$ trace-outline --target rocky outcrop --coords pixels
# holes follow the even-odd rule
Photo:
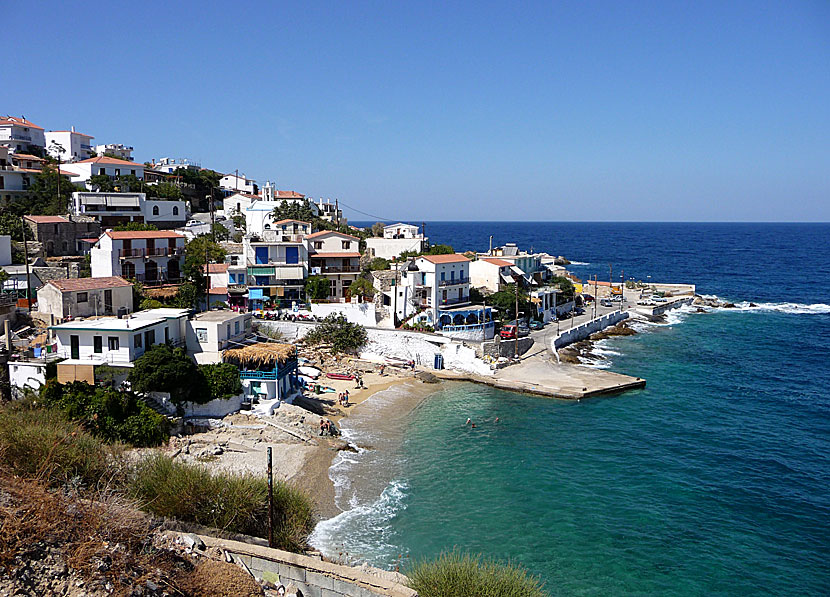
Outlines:
[[[559,256],[554,259],[554,265],[565,266],[570,265],[571,263],[568,259],[563,256]]]

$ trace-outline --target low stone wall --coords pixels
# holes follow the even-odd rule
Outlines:
[[[586,339],[592,334],[614,325],[628,318],[630,314],[626,311],[620,312],[616,311],[597,318],[585,323],[563,332],[553,340],[553,346],[557,350],[571,343]]]
[[[407,579],[403,575],[365,566],[357,568],[329,563],[307,556],[251,544],[200,535],[207,548],[218,547],[232,556],[235,562],[244,564],[255,577],[277,584],[283,584],[287,589],[290,584],[295,585],[302,597],[417,597],[418,593],[406,586]]]
[[[664,314],[667,311],[685,306],[693,303],[694,299],[695,298],[691,297],[685,299],[675,300],[662,304],[653,307],[652,311],[652,315],[656,316]]]
[[[379,318],[377,317],[374,303],[311,303],[311,311],[313,315],[320,319],[324,318],[331,314],[342,314],[348,321],[365,326],[376,326]]]
[[[517,343],[513,340],[502,340],[496,341],[483,342],[481,345],[481,354],[487,357],[493,358],[504,357],[514,357],[514,346]],[[516,348],[516,353],[520,356],[528,352],[534,343],[533,339],[529,337],[519,338]]]

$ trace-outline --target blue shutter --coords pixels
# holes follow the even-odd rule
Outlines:
[[[288,246],[290,247],[286,247],[286,264],[299,264],[299,247],[292,247]]]

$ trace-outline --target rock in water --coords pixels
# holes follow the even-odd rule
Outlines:
[[[439,379],[433,374],[427,371],[420,371],[414,376],[423,382],[431,384],[438,383]]]

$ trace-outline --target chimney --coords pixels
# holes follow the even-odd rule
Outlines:
[[[75,133],[73,132],[75,132],[75,127],[73,126],[75,125],[71,126],[71,132]]]

